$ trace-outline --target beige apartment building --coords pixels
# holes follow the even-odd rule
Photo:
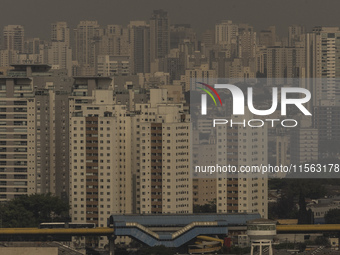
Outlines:
[[[56,22],[51,24],[51,41],[54,42],[64,42],[68,48],[69,46],[70,48],[70,30],[66,22]]]
[[[340,33],[339,27],[314,27],[312,33],[307,33],[306,38],[306,77],[311,78],[328,78],[323,80],[317,79],[310,80],[307,88],[313,93],[313,106],[339,106],[339,90],[335,78],[339,78],[340,74],[339,69],[336,67],[340,64],[339,59],[339,52],[338,50],[340,43],[339,37]]]
[[[8,25],[4,27],[3,34],[3,48],[6,50],[11,50],[18,51],[19,53],[23,52],[24,46],[24,27],[20,25]]]
[[[68,198],[68,159],[67,155],[68,149],[68,107],[67,100],[70,81],[62,72],[55,73],[50,71],[50,67],[46,65],[13,65],[14,69],[9,71],[6,76],[0,76],[0,157],[0,200],[12,199],[18,196],[36,193],[52,193],[58,195],[64,199]]]
[[[258,213],[264,218],[268,218],[268,206],[267,202],[268,196],[267,192],[268,184],[268,177],[264,175],[254,175],[250,174],[238,175],[230,175],[224,173],[217,175],[211,175],[210,178],[202,174],[195,175],[193,190],[194,204],[202,205],[216,200],[216,207],[217,213]],[[221,166],[235,166],[238,170],[242,166],[258,166],[268,164],[267,153],[267,127],[255,128],[239,124],[231,127],[227,125],[216,125],[216,133],[210,136],[209,141],[199,141],[204,144],[194,144],[198,149],[194,149],[193,164],[200,166],[213,166],[217,164]],[[248,112],[243,116],[232,116],[234,122],[242,123],[244,119],[253,119],[252,114]]]
[[[101,90],[95,91],[95,100],[84,109],[82,116],[72,116],[70,123],[70,184],[70,199],[72,215],[72,221],[77,222],[86,222],[95,223],[100,227],[105,227],[107,219],[112,213],[131,213],[132,200],[131,179],[131,155],[128,150],[131,139],[127,136],[130,127],[125,112],[125,106],[113,106],[113,101],[112,91]],[[111,93],[111,98],[106,95]]]
[[[166,105],[166,90],[151,90],[151,95],[150,104],[135,106],[141,110],[140,127],[140,153],[139,184],[137,184],[137,195],[136,200],[138,213],[192,213],[192,179],[190,178],[189,157],[189,135],[190,125],[188,115],[184,114],[183,105],[179,104],[175,105]],[[164,98],[158,95],[164,93]]]
[[[189,118],[184,113],[182,104],[171,104],[167,102],[167,89],[151,89],[149,93],[150,98],[147,103],[138,103],[138,98],[133,106],[118,104],[114,88],[117,88],[114,79],[102,77],[77,77],[74,83],[69,105],[70,127],[69,159],[70,163],[70,196],[71,216],[73,222],[90,222],[102,227],[106,227],[107,219],[111,214],[148,213],[192,213],[192,184],[189,171]],[[105,246],[106,240],[98,242],[100,246]],[[134,94],[128,93],[130,97],[134,98]]]

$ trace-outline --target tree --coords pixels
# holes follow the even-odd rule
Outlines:
[[[298,220],[298,224],[312,224],[313,222],[313,214],[310,208],[307,212],[306,206],[305,197],[302,192],[303,191],[300,191],[299,200],[299,205]]]
[[[142,247],[140,254],[143,255],[173,255],[175,253],[175,249],[173,248],[169,248],[164,246],[164,245],[160,245],[158,246],[143,248]]]
[[[328,224],[340,224],[340,209],[330,209],[325,215],[325,222]]]
[[[325,187],[326,184],[333,184],[330,182],[337,182],[335,181],[327,179],[323,180],[317,179],[270,179],[269,182],[269,189],[274,189],[281,190],[281,196],[277,203],[271,203],[268,208],[269,212],[269,219],[278,219],[298,218],[300,224],[307,224],[313,222],[313,213],[309,210],[306,209],[306,205],[305,201],[306,197],[314,199],[318,198],[323,197],[327,195],[327,191]],[[297,211],[296,205],[297,201],[299,204],[299,211]]]
[[[316,236],[315,243],[317,245],[327,246],[329,245],[329,241],[327,237],[322,236],[318,236],[317,238]]]
[[[207,204],[201,205],[194,205],[193,208],[193,212],[196,213],[216,213],[216,201],[215,199],[211,201]]]
[[[283,219],[287,219],[296,218],[297,216],[297,211],[294,200],[294,194],[290,192],[286,192],[282,194],[277,204],[277,208],[276,210],[278,218]]]
[[[40,223],[45,222],[53,222],[68,221],[69,217],[68,213],[69,211],[69,207],[68,203],[64,202],[59,198],[50,194],[35,194],[27,196],[21,196],[12,200],[0,204],[0,218],[2,223],[2,227],[8,228],[21,227],[37,227]]]

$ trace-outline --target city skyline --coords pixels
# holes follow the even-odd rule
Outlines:
[[[150,1],[143,1],[143,4],[135,0],[112,2],[105,0],[100,2],[88,1],[85,6],[78,0],[70,2],[64,0],[55,2],[36,0],[34,5],[25,1],[16,0],[18,1],[7,1],[2,4],[2,9],[7,10],[0,18],[0,24],[3,27],[9,24],[23,25],[29,37],[38,37],[42,39],[48,39],[50,35],[50,24],[59,21],[66,21],[73,29],[82,20],[96,20],[102,26],[110,24],[115,24],[126,25],[132,20],[149,20],[153,9],[163,9],[168,12],[171,24],[191,24],[194,30],[200,34],[206,30],[213,28],[214,24],[221,20],[233,20],[234,23],[247,23],[253,26],[256,32],[265,29],[269,26],[276,26],[279,36],[287,36],[287,27],[294,24],[306,26],[308,32],[313,27],[318,25],[323,26],[340,26],[340,22],[337,18],[337,9],[340,8],[340,3],[333,0],[325,1],[329,4],[316,0],[308,1],[293,1],[291,0],[282,2],[265,0],[257,1],[243,0],[245,1],[237,1],[231,0],[225,1],[217,0],[212,4],[205,1],[175,1],[170,2]],[[73,13],[76,8],[80,9],[79,13]],[[66,10],[65,6],[69,6]]]
[[[340,5],[334,1],[225,0],[168,2],[127,0],[123,1],[62,1],[47,3],[37,0],[33,4],[18,0],[13,3],[5,2],[2,7],[6,14],[0,17],[0,27],[2,34],[0,41],[0,205],[27,195],[52,193],[68,204],[67,222],[105,228],[112,215],[140,214],[169,215],[189,215],[197,213],[234,214],[257,214],[261,221],[296,218],[299,224],[321,223],[326,211],[306,208],[329,193],[309,191],[303,186],[285,191],[285,178],[338,179],[340,170],[340,22],[337,18]],[[115,241],[111,237],[72,239],[71,247],[81,249],[87,246],[105,248],[110,240],[111,252],[115,242],[124,245],[133,245],[129,235],[121,235]],[[251,236],[238,231],[237,235],[239,247],[249,245]],[[157,238],[164,235],[146,231],[142,228],[145,233]],[[171,238],[187,234],[177,231]],[[270,181],[276,177],[281,186]],[[187,225],[187,229],[199,227],[195,225]],[[231,168],[236,171],[222,171]],[[168,225],[161,230],[168,231]]]

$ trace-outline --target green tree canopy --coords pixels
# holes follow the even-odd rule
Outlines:
[[[39,224],[43,222],[54,222],[67,221],[69,218],[69,205],[58,197],[54,196],[50,194],[35,194],[27,196],[21,196],[12,200],[4,202],[0,204],[0,218],[2,227],[6,228],[23,227],[38,227]]]
[[[313,222],[313,213],[307,210],[305,200],[306,198],[310,198],[315,199],[323,197],[328,193],[325,187],[326,184],[331,182],[333,180],[325,179],[291,179],[288,178],[284,179],[273,179],[269,180],[269,189],[276,189],[281,190],[281,197],[279,198],[277,203],[270,203],[268,208],[269,210],[269,219],[287,219],[298,218],[300,224],[308,224]],[[296,206],[297,202],[299,205],[299,212]]]
[[[193,212],[196,213],[216,213],[216,201],[215,199],[206,204],[202,205],[194,205],[193,208]]]
[[[340,224],[340,209],[330,209],[325,215],[325,222],[328,224]]]
[[[142,248],[140,254],[143,255],[173,255],[175,253],[175,249],[173,248],[169,248],[164,246],[164,245],[160,245],[158,246]]]

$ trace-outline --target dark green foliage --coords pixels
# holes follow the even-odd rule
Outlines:
[[[249,254],[251,250],[251,248],[250,247],[246,247],[242,248],[237,246],[233,246],[229,248],[223,247],[222,248],[219,253],[220,254]]]
[[[161,246],[156,246],[152,247],[142,248],[140,252],[138,253],[141,255],[172,255],[176,253],[176,250],[173,248],[168,248],[163,245],[159,245]]]
[[[329,180],[327,179],[323,180],[317,179],[273,179],[269,181],[269,189],[274,189],[281,190],[281,196],[276,204],[270,203],[268,208],[269,210],[269,219],[289,219],[298,218],[300,224],[309,224],[313,223],[313,216],[311,211],[306,209],[306,205],[305,200],[307,198],[315,199],[324,197],[327,193],[327,192],[324,186]],[[299,211],[296,205],[296,204],[299,204]]]
[[[305,198],[302,191],[300,191],[299,200],[299,205],[298,220],[298,224],[313,224],[313,214],[310,208],[307,212]]]
[[[307,198],[315,199],[323,197],[328,194],[327,193],[327,192],[324,186],[324,185],[328,184],[333,180],[325,179],[290,179],[286,178],[288,179],[270,179],[268,185],[269,185],[269,189],[281,189],[284,193],[289,193],[297,197],[300,195],[300,190],[302,189],[303,194],[305,194]],[[340,181],[337,182],[340,184]]]
[[[194,205],[193,208],[193,213],[216,213],[216,201],[214,200],[207,204],[203,205]]]
[[[325,215],[325,222],[328,224],[340,224],[340,209],[332,209],[328,211]]]
[[[323,236],[318,236],[315,240],[315,244],[317,245],[324,246],[328,246],[330,244],[328,238],[327,238]]]
[[[55,222],[68,221],[69,219],[68,212],[69,214],[69,205],[63,201],[59,198],[50,194],[35,194],[28,196],[21,196],[12,200],[4,202],[0,204],[0,218],[2,227],[6,228],[25,227],[38,227],[39,224],[43,222]]]

